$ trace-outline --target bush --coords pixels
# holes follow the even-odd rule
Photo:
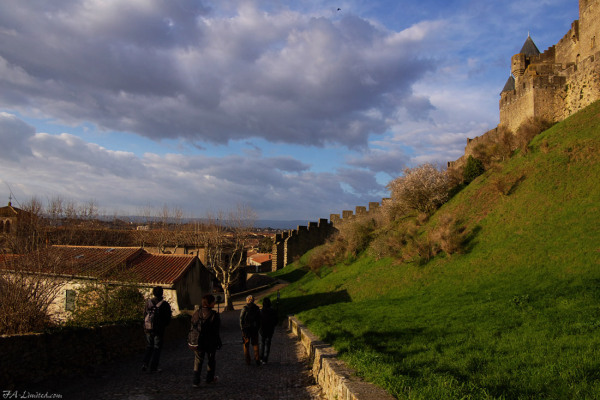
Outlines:
[[[427,163],[414,168],[406,168],[404,171],[404,176],[397,178],[390,182],[387,186],[391,193],[392,199],[399,209],[414,210],[422,213],[431,214],[448,199],[448,194],[450,186],[450,181],[449,177],[445,172],[438,169],[432,164]]]
[[[464,166],[463,176],[465,184],[467,184],[471,182],[485,171],[482,161],[470,155],[467,160],[465,167]]]
[[[144,303],[144,299],[139,289],[133,286],[115,286],[104,283],[92,283],[78,290],[77,295],[75,308],[68,322],[70,325],[87,326],[93,326],[101,323],[121,321],[137,320],[141,320],[143,316]]]
[[[527,154],[529,151],[529,144],[532,139],[539,134],[544,131],[550,128],[554,124],[551,122],[546,120],[539,117],[530,117],[519,126],[516,133],[516,139],[518,146],[521,150],[522,154]]]
[[[451,255],[457,253],[461,253],[464,251],[465,233],[465,227],[460,224],[453,216],[445,215],[440,217],[438,226],[433,234],[433,239],[446,254]]]
[[[407,242],[406,232],[401,230],[394,230],[377,236],[372,242],[369,248],[369,253],[377,260],[387,257],[401,258],[402,255]]]

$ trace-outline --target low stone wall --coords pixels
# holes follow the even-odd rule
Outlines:
[[[320,385],[328,399],[334,400],[366,400],[370,399],[387,400],[391,400],[395,398],[379,387],[367,382],[363,381],[342,361],[337,358],[337,352],[328,344],[320,340],[311,332],[293,315],[288,318],[288,328],[296,335],[308,354],[310,364],[312,364],[312,373],[317,383]]]
[[[76,376],[98,365],[129,355],[137,353],[141,355],[145,347],[145,337],[141,323],[137,324],[110,325],[91,328],[67,328],[56,332],[19,335],[0,335],[0,390],[13,390],[52,378]],[[173,318],[165,333],[165,343],[184,338],[189,328],[189,317]]]

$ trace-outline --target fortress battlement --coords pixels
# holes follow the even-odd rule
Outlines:
[[[573,22],[568,32],[555,44],[541,54],[531,37],[528,36],[520,52],[511,57],[511,74],[501,93],[499,102],[500,116],[500,124],[515,132],[524,121],[531,117],[539,117],[552,122],[560,121],[576,111],[600,99],[598,91],[599,64],[597,54],[600,48],[595,37],[600,37],[600,0],[581,0],[579,6],[580,19]]]
[[[500,95],[499,106],[500,122],[499,126],[474,139],[468,139],[464,155],[455,161],[448,162],[448,167],[461,167],[479,141],[495,138],[498,127],[503,127],[515,134],[521,125],[530,118],[539,118],[551,122],[557,122],[586,107],[600,98],[600,0],[579,0],[579,19],[572,22],[569,30],[556,44],[548,47],[542,54],[529,35],[520,51],[511,57],[511,73]]]

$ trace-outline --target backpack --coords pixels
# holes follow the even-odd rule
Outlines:
[[[160,324],[159,308],[165,300],[162,300],[155,304],[150,300],[148,300],[146,310],[146,314],[144,320],[144,329],[150,332],[158,328]]]
[[[260,309],[256,306],[246,306],[246,312],[243,319],[242,324],[244,329],[257,330],[260,325]]]
[[[203,320],[201,310],[199,313],[199,318],[196,322],[192,322],[188,336],[187,343],[188,341],[188,347],[192,350],[197,350],[199,345],[200,339],[207,330],[208,328],[208,323],[214,321],[214,312],[207,318]]]

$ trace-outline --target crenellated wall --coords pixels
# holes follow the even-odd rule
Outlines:
[[[326,239],[336,231],[332,224],[326,219],[320,219],[319,222],[309,222],[307,226],[298,226],[297,229],[286,231],[276,235],[272,250],[272,270],[275,271],[282,268],[291,263],[297,258],[313,248],[325,243]]]
[[[580,19],[573,22],[570,29],[557,44],[552,46],[542,53],[532,54],[530,45],[528,54],[518,53],[511,58],[511,73],[514,80],[514,88],[502,90],[499,104],[500,114],[500,124],[515,132],[524,121],[531,117],[539,117],[552,122],[560,121],[577,111],[600,99],[599,71],[600,41],[600,0],[580,0],[579,7]]]
[[[341,218],[339,214],[330,214],[330,222],[326,219],[320,219],[319,222],[309,222],[307,226],[298,226],[297,229],[285,231],[276,235],[272,249],[272,272],[283,268],[308,251],[326,242],[327,238],[337,231],[335,226],[359,216],[368,215],[380,209],[390,199],[384,198],[381,203],[375,202],[370,202],[368,206],[357,206],[355,212],[351,210],[343,210]]]
[[[506,127],[515,134],[524,121],[532,117],[538,117],[551,122],[560,121],[600,99],[600,0],[579,0],[579,20],[573,21],[569,31],[555,44],[541,54],[528,36],[521,53],[511,56],[511,75],[500,95],[499,106],[500,126]],[[464,155],[457,160],[448,162],[448,168],[459,168],[465,165],[466,160],[477,144],[489,140],[499,139],[495,133],[496,128],[474,139],[468,139]]]

